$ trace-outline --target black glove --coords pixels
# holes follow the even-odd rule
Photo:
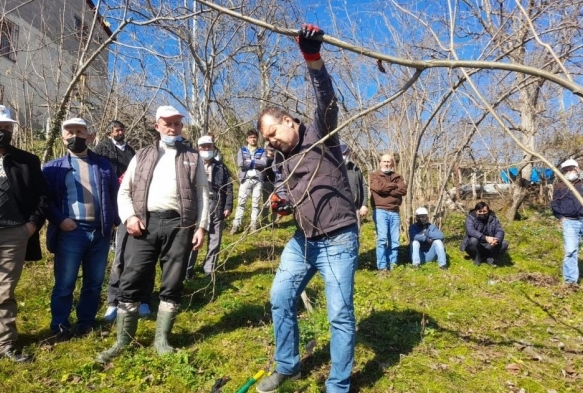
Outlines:
[[[309,24],[303,24],[301,28],[298,33],[297,41],[299,45],[301,51],[306,61],[316,61],[320,59],[320,52],[322,41],[316,40],[312,37],[320,36],[324,36],[324,31],[318,28],[317,26]]]

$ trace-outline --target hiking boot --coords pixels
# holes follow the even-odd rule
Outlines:
[[[294,375],[287,375],[279,373],[277,371],[260,381],[256,388],[257,392],[262,393],[271,393],[276,392],[278,388],[284,381],[288,380],[298,380],[301,376],[301,371]]]
[[[47,339],[48,340],[46,341],[52,345],[59,343],[70,341],[73,337],[73,334],[70,329],[63,327],[61,327],[59,332],[54,333],[52,336]]]
[[[90,325],[77,325],[77,326],[74,333],[74,337],[76,337],[81,338],[89,335],[94,331],[94,327]]]

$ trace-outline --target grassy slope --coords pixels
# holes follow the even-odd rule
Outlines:
[[[511,249],[503,268],[475,267],[457,250],[463,229],[463,215],[450,216],[445,228],[451,269],[443,272],[433,263],[414,271],[409,265],[401,266],[385,280],[377,278],[374,268],[374,228],[370,221],[363,226],[360,266],[357,273],[355,302],[358,330],[353,382],[354,392],[520,392],[580,392],[583,386],[583,333],[583,304],[581,293],[566,289],[560,283],[560,267],[562,256],[562,239],[555,219],[533,212],[522,221],[506,225]],[[227,263],[217,274],[214,290],[201,275],[186,285],[183,311],[176,322],[172,342],[182,351],[160,359],[151,348],[155,323],[153,319],[141,321],[137,336],[138,345],[104,369],[92,363],[93,356],[113,343],[115,333],[109,324],[91,336],[52,346],[43,341],[48,335],[50,293],[52,284],[51,259],[27,266],[17,291],[20,310],[19,329],[27,350],[36,354],[36,362],[29,365],[16,365],[0,360],[0,392],[88,391],[107,392],[209,392],[216,378],[227,374],[231,379],[222,391],[233,392],[258,370],[266,367],[273,352],[273,340],[269,312],[269,290],[279,253],[293,231],[291,224],[275,231],[263,230],[251,240],[225,235]],[[320,392],[329,369],[328,336],[322,281],[318,277],[310,284],[308,292],[316,311],[309,316],[301,306],[300,318],[302,347],[313,338],[319,344],[313,356],[305,361],[302,380],[283,386],[282,392]]]

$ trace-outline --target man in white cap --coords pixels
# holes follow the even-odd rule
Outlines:
[[[175,350],[169,345],[168,338],[181,302],[183,285],[190,252],[201,248],[209,226],[208,183],[203,161],[196,150],[182,142],[183,115],[172,106],[162,106],[157,109],[154,127],[160,133],[160,140],[138,151],[131,161],[121,184],[118,202],[120,218],[127,228],[128,236],[122,250],[126,265],[121,275],[118,293],[117,328],[117,341],[114,346],[98,355],[96,359],[99,363],[108,363],[119,354],[132,340],[137,330],[140,300],[145,289],[144,282],[152,276],[160,259],[161,271],[160,301],[157,317],[154,346],[159,355],[171,353]]]
[[[554,187],[553,198],[551,204],[552,211],[556,218],[560,220],[563,231],[564,246],[563,273],[564,282],[568,285],[577,286],[579,278],[578,259],[578,255],[580,239],[583,234],[583,207],[573,192],[567,187],[565,183],[559,182]],[[583,182],[579,176],[579,167],[578,162],[572,159],[568,159],[561,164],[561,170],[566,178],[576,189],[580,196],[583,195]]]
[[[72,325],[69,318],[73,305],[73,295],[80,267],[83,272],[82,286],[76,308],[77,321],[75,334],[81,336],[90,333],[95,326],[95,317],[99,307],[112,230],[119,222],[116,200],[119,186],[118,179],[108,159],[89,150],[87,146],[87,140],[92,138],[85,121],[80,118],[73,118],[62,122],[62,140],[69,152],[64,156],[48,162],[42,169],[47,185],[49,199],[47,241],[47,249],[55,255],[54,268],[55,282],[51,298],[51,318],[50,328],[54,335],[53,339],[57,341],[67,340],[72,334]]]
[[[211,136],[205,135],[198,139],[198,148],[200,156],[203,158],[205,171],[209,185],[209,201],[210,221],[209,225],[207,251],[203,266],[204,273],[208,276],[214,271],[218,257],[222,237],[222,233],[225,225],[224,220],[231,215],[233,207],[233,186],[231,174],[226,166],[220,161],[215,158],[215,147]],[[197,258],[198,250],[193,250],[191,254],[187,271],[187,280],[194,276],[193,268]]]
[[[17,362],[26,362],[32,360],[30,356],[20,353],[15,347],[17,336],[16,320],[17,312],[17,303],[15,297],[15,290],[21,275],[25,260],[38,260],[42,259],[39,237],[39,230],[44,223],[47,206],[46,187],[38,157],[12,146],[11,141],[16,121],[12,119],[9,109],[0,104],[0,359],[5,358]]]
[[[413,267],[417,268],[423,263],[432,261],[437,259],[439,268],[444,270],[447,269],[447,264],[445,248],[443,243],[444,235],[442,231],[436,226],[429,222],[428,210],[424,207],[420,207],[415,212],[415,222],[409,226],[410,250],[411,258]]]

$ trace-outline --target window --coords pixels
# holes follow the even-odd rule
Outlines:
[[[18,35],[18,26],[8,20],[4,18],[0,20],[0,56],[6,57],[12,61],[16,61],[16,46]]]
[[[89,32],[89,28],[87,24],[83,23],[82,19],[79,17],[75,15],[74,18],[74,26],[77,38],[84,41],[87,37]]]

